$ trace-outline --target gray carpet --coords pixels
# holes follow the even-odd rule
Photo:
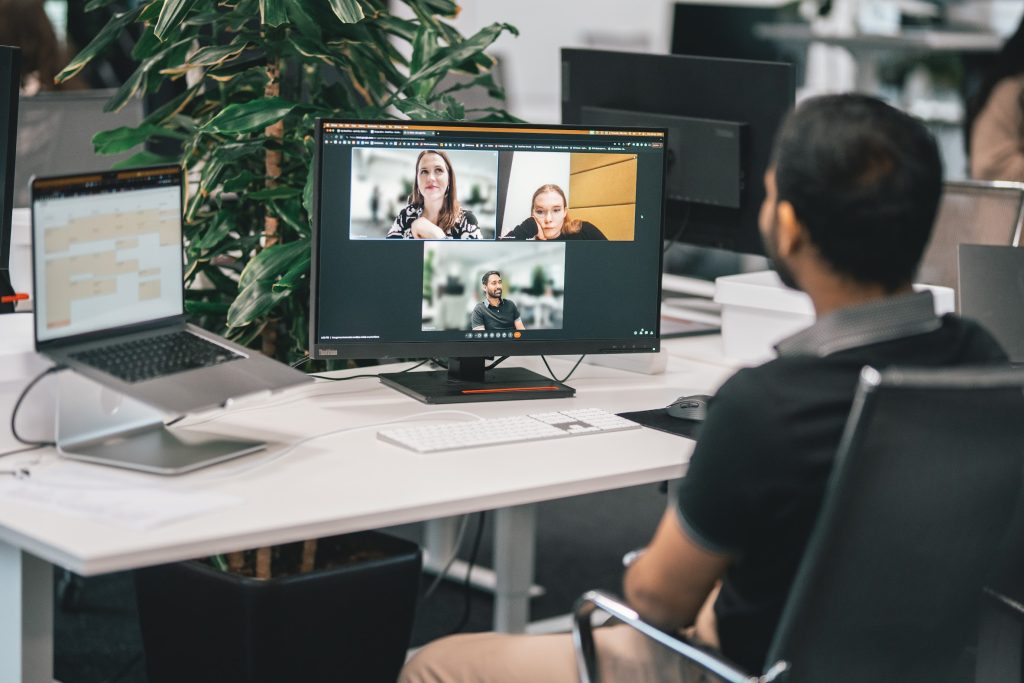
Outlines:
[[[637,487],[543,503],[538,506],[537,581],[546,588],[546,594],[531,601],[531,616],[536,620],[567,613],[578,594],[591,587],[620,592],[621,555],[648,542],[667,500],[655,484]],[[146,677],[131,573],[121,573],[85,579],[73,609],[57,608],[55,618],[55,676],[63,683],[145,683]],[[461,620],[465,604],[463,587],[445,582],[433,595],[419,603],[413,631],[413,646],[421,645],[451,631]],[[470,590],[470,613],[464,631],[489,630],[493,614],[489,597],[482,593]],[[481,541],[479,555],[481,563],[489,566],[492,549],[491,523],[487,523]],[[421,532],[419,524],[391,530],[398,535],[417,540]],[[467,531],[461,556],[468,559],[477,521],[473,519]],[[421,586],[425,589],[433,577],[424,577]]]

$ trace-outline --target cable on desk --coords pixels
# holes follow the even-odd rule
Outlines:
[[[298,368],[304,365],[312,360],[310,356],[307,355],[292,364],[289,366],[293,368]]]
[[[561,379],[557,379],[551,369],[545,356],[542,355],[541,358],[551,377],[555,382],[563,383],[569,379],[576,370],[584,358],[586,354],[580,355],[580,357],[567,375]]]
[[[471,577],[473,568],[476,562],[481,542],[486,519],[486,511],[481,511],[478,515],[478,524],[467,568],[466,576],[463,583],[464,599],[463,612],[458,623],[448,635],[461,632],[465,627],[468,622],[471,611]]]
[[[362,378],[379,378],[381,373],[377,373],[373,374],[364,374],[345,377],[332,377],[316,374],[309,374],[310,377],[332,381],[345,381]],[[415,365],[399,372],[398,374],[401,374],[412,371],[433,360],[428,358],[423,360]]]
[[[16,427],[16,418],[23,401],[36,384],[48,375],[59,371],[65,369],[66,366],[58,365],[49,368],[35,377],[23,390],[16,401],[11,414],[10,423],[10,430],[12,435],[18,442],[31,447],[55,446],[55,443],[51,441],[32,441],[22,438],[18,433]]]
[[[447,575],[458,556],[458,552],[461,547],[468,524],[470,515],[463,515],[459,527],[453,549],[451,555],[428,588],[424,593],[421,599],[425,601],[430,598]]]
[[[663,246],[663,257],[667,252],[677,241],[685,229],[689,221],[691,208],[691,203],[686,203],[685,213],[680,225],[675,232],[666,245]]]

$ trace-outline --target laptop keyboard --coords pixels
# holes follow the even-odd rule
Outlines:
[[[134,383],[193,369],[211,366],[244,357],[236,353],[184,330],[166,334],[134,340],[115,345],[70,354],[75,360],[99,369],[129,383]]]

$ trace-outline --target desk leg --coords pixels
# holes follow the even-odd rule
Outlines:
[[[50,564],[0,540],[0,681],[28,683],[53,683],[53,572]]]
[[[495,513],[494,564],[497,581],[495,592],[495,606],[493,627],[495,631],[509,633],[524,633],[529,620],[529,603],[534,570],[536,519],[536,507],[532,504],[515,507],[498,509]]]

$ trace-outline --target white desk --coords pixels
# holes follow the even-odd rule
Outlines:
[[[394,419],[467,420],[473,417],[443,412],[456,409],[484,417],[537,412],[570,407],[597,407],[619,412],[663,406],[681,394],[712,392],[734,371],[729,365],[688,360],[688,348],[713,360],[717,337],[669,340],[670,358],[667,374],[650,376],[582,364],[568,383],[577,389],[576,399],[471,404],[429,408],[370,379],[312,385],[260,404],[212,415],[188,417],[180,426],[202,423],[202,430],[248,435],[271,442],[267,451],[176,478],[159,477],[62,460],[47,452],[37,479],[100,474],[113,483],[175,491],[217,492],[241,499],[236,506],[144,532],[0,498],[0,681],[52,681],[52,564],[88,576],[268,545],[498,508],[495,567],[498,574],[496,621],[499,628],[519,631],[526,625],[533,572],[533,502],[677,478],[683,474],[693,442],[649,429],[428,455],[418,454],[378,441],[375,426]],[[316,439],[278,457],[287,445],[307,437],[348,427],[357,428]],[[570,366],[553,360],[552,370],[563,375]],[[522,364],[539,371],[543,366],[532,357]],[[530,540],[513,547],[516,537]]]

